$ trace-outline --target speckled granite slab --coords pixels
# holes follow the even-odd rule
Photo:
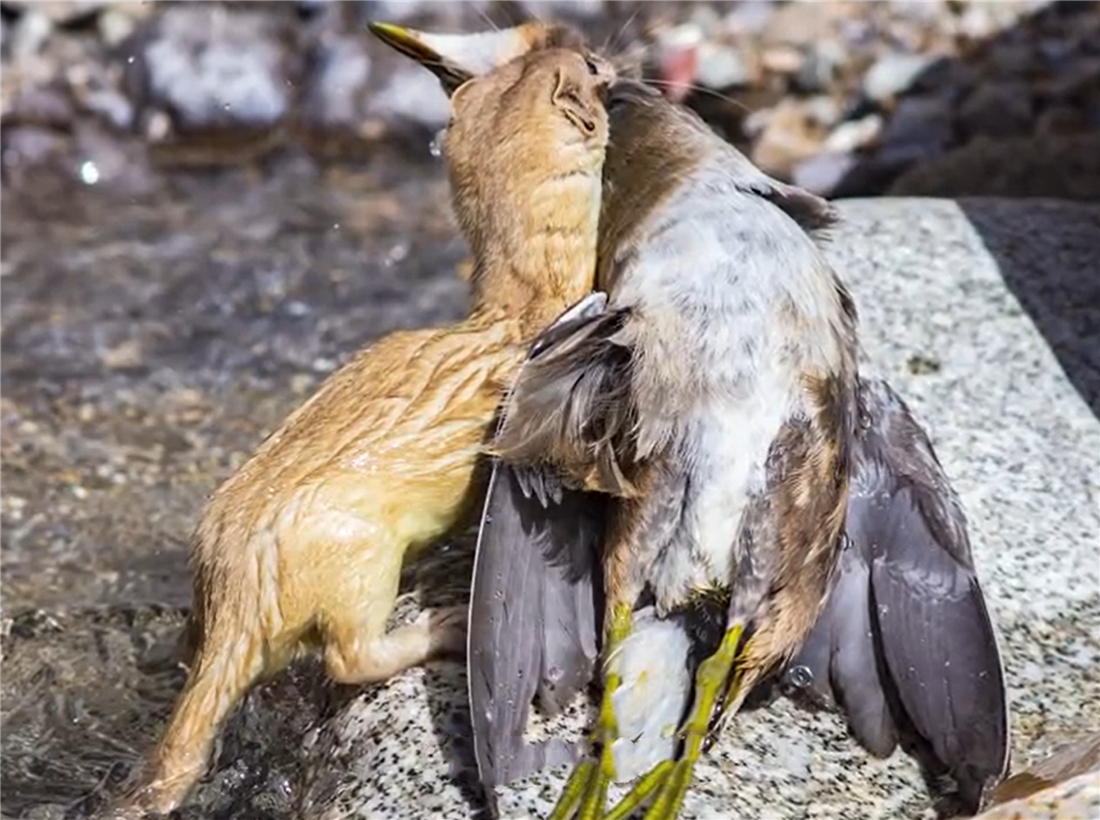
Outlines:
[[[1017,760],[1028,763],[1062,737],[1100,726],[1100,317],[1100,207],[1046,201],[883,199],[841,202],[842,222],[827,251],[859,302],[867,369],[887,376],[926,426],[970,516],[972,544],[1005,651]],[[684,818],[931,818],[928,794],[913,763],[899,753],[886,762],[871,760],[848,738],[841,722],[831,715],[809,715],[783,701],[740,718],[697,768],[697,784],[686,800]],[[468,798],[450,776],[455,743],[444,740],[463,731],[463,677],[459,665],[439,663],[358,696],[308,739],[317,777],[308,799],[310,816],[329,818],[466,818],[472,813]],[[501,813],[510,818],[545,816],[568,772],[556,769],[500,791]],[[587,704],[579,703],[552,728],[576,735],[583,725]]]

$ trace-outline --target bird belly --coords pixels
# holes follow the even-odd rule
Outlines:
[[[783,393],[768,394],[758,391],[746,402],[712,401],[691,419],[689,436],[682,450],[686,453],[682,468],[689,471],[681,524],[674,538],[658,555],[651,571],[650,581],[662,613],[681,605],[691,595],[710,590],[727,588],[731,581],[733,568],[740,557],[740,533],[747,506],[765,490],[765,466],[771,444],[780,428],[790,403]]]

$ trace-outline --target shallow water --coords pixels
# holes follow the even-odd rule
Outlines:
[[[190,596],[185,547],[205,497],[319,381],[364,342],[391,329],[452,320],[464,309],[466,288],[453,271],[466,250],[452,223],[441,170],[425,148],[423,163],[388,154],[360,167],[323,170],[305,159],[282,158],[262,169],[166,173],[144,180],[138,195],[70,179],[4,189],[2,254],[3,652],[3,815],[45,818],[82,816],[124,777],[160,727],[183,676],[171,653]],[[300,756],[277,752],[299,748],[304,734],[341,690],[316,685],[316,670],[309,665],[256,691],[224,737],[222,761],[197,800],[200,816],[291,817]],[[265,771],[238,771],[233,764],[240,743],[266,746]]]

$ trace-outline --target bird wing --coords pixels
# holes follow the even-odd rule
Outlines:
[[[573,761],[576,749],[558,739],[527,745],[523,737],[532,702],[537,694],[542,710],[554,714],[592,679],[598,650],[596,613],[603,610],[595,597],[603,591],[597,577],[607,497],[566,488],[551,469],[537,463],[521,466],[494,460],[476,547],[469,618],[468,685],[475,753],[480,781],[488,790],[544,767]],[[529,366],[540,354],[567,339],[588,316],[603,309],[605,297],[597,293],[565,313],[535,341],[506,402],[505,418],[516,391],[522,388]]]
[[[1004,774],[1008,758],[1008,718],[1000,652],[971,557],[965,517],[927,438],[900,398],[881,380],[865,380],[860,385],[861,425],[857,431],[845,532],[847,541],[829,597],[808,640],[787,670],[803,664],[821,678],[827,656],[827,677],[835,698],[847,714],[853,734],[870,752],[884,755],[893,752],[895,731],[916,735],[921,745],[932,752],[932,765],[951,774],[969,811],[977,811],[985,788]]]
[[[846,715],[850,729],[861,745],[874,755],[885,758],[893,752],[897,745],[896,728],[887,702],[885,686],[880,677],[871,613],[871,589],[869,557],[844,534],[838,565],[826,603],[799,653],[787,667],[786,688],[800,698],[808,698],[816,706],[837,705]]]
[[[566,487],[607,493],[624,498],[636,493],[623,465],[630,460],[630,434],[636,413],[630,390],[631,349],[621,333],[630,311],[621,309],[592,313],[550,329],[532,345],[532,356],[524,363],[505,406],[502,423],[492,444],[493,453],[516,467],[550,465]]]
[[[561,709],[592,678],[596,654],[595,556],[602,519],[581,492],[561,491],[561,502],[544,506],[535,495],[527,496],[514,468],[497,463],[492,476],[477,545],[469,615],[468,686],[475,754],[480,782],[490,789],[545,767],[573,761],[574,749],[558,739],[529,745],[523,740],[528,716],[536,694],[544,711],[553,713]]]

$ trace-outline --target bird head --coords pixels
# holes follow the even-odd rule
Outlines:
[[[537,22],[531,22],[500,30],[469,33],[430,33],[383,22],[373,22],[368,25],[370,32],[387,45],[424,66],[438,78],[445,92],[450,96],[469,79],[486,74],[494,68],[532,51],[550,48],[583,48],[586,40],[578,31],[566,25]]]

